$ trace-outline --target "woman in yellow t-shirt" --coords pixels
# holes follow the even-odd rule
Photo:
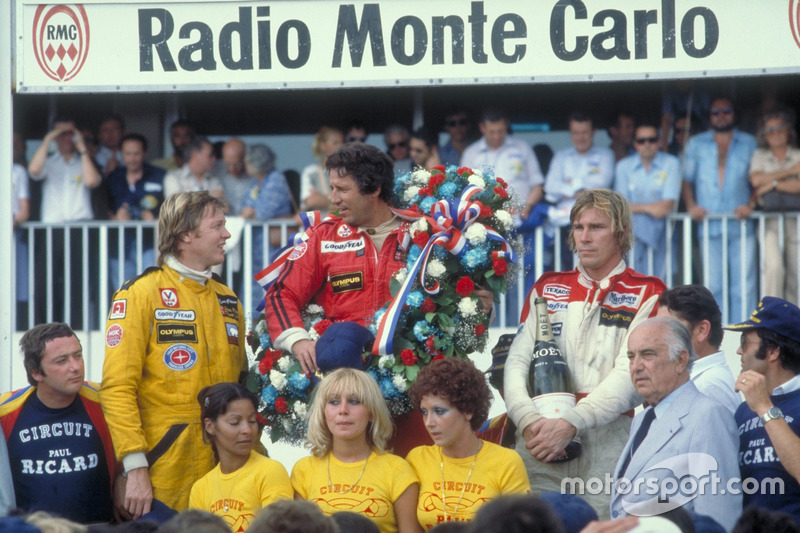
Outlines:
[[[249,390],[235,383],[221,383],[202,389],[198,395],[205,441],[211,443],[218,464],[211,471],[193,485],[190,494],[189,507],[203,510],[222,517],[231,527],[233,531],[244,531],[262,508],[280,499],[292,499],[293,491],[286,469],[278,462],[262,455],[253,450],[260,433],[256,417],[257,399]]]
[[[414,406],[421,411],[426,428],[434,442],[433,446],[419,446],[408,453],[407,460],[417,474],[420,484],[417,517],[423,528],[427,530],[442,522],[453,521],[471,521],[481,506],[503,494],[530,493],[528,475],[521,458],[515,451],[478,439],[475,433],[487,418],[492,397],[484,376],[470,361],[453,358],[435,360],[421,370],[409,391]]]
[[[339,511],[350,511],[362,514],[373,520],[382,533],[417,533],[421,531],[414,511],[418,497],[418,483],[414,472],[404,459],[386,452],[386,443],[392,432],[392,423],[385,401],[375,380],[362,371],[341,367],[324,378],[317,387],[310,411],[307,445],[312,455],[297,462],[292,471],[291,480],[297,498],[308,499],[329,515]]]

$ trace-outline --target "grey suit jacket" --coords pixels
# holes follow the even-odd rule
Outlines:
[[[667,412],[654,420],[645,439],[631,459],[625,472],[620,472],[625,458],[630,452],[633,438],[642,423],[644,413],[639,413],[633,421],[629,439],[615,468],[610,510],[612,518],[628,515],[649,516],[659,514],[681,506],[688,510],[710,516],[730,531],[741,513],[741,494],[730,490],[729,481],[738,490],[739,471],[737,458],[738,446],[738,435],[736,423],[730,411],[721,404],[702,395],[690,380],[683,388],[679,389]]]

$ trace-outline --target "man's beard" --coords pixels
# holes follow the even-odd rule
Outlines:
[[[722,126],[713,126],[712,124],[712,130],[713,128],[715,132],[728,132],[734,129],[734,124],[735,123],[731,122],[726,125]]]

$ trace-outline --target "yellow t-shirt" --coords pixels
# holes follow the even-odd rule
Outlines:
[[[485,441],[477,455],[460,459],[450,458],[443,455],[439,446],[419,446],[408,453],[407,460],[416,473],[420,483],[420,492],[417,510],[417,517],[422,527],[427,530],[445,520],[444,501],[447,509],[447,521],[471,521],[481,506],[499,496],[506,494],[530,493],[530,485],[526,469],[519,454],[513,450]]]
[[[237,471],[227,474],[221,473],[219,464],[192,486],[189,499],[189,508],[196,508],[222,517],[234,532],[245,531],[262,508],[280,499],[292,499],[294,495],[289,477],[283,465],[252,450],[248,461]]]
[[[378,454],[373,451],[367,459],[366,467],[363,461],[352,463],[343,463],[330,454],[322,458],[311,456],[303,458],[295,464],[291,474],[292,486],[298,495],[316,504],[325,514],[330,515],[340,511],[350,511],[365,515],[375,523],[382,533],[393,533],[397,531],[394,503],[408,487],[417,482],[417,478],[409,464],[403,458],[388,453]],[[330,481],[328,474],[328,457],[330,457]],[[363,468],[363,476],[359,479]]]

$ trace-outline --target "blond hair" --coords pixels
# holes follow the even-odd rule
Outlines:
[[[377,382],[365,372],[349,368],[340,368],[325,377],[317,387],[309,414],[307,440],[307,445],[314,456],[323,457],[332,450],[332,435],[328,427],[325,416],[325,406],[330,398],[345,394],[356,399],[366,407],[370,414],[371,420],[367,427],[366,436],[367,443],[381,453],[387,452],[386,445],[393,431],[393,427],[389,411]]]
[[[224,211],[226,206],[222,200],[214,197],[207,191],[177,193],[167,198],[160,209],[158,224],[158,249],[159,253],[158,266],[162,265],[166,255],[171,255],[177,258],[179,254],[179,245],[181,236],[186,233],[197,229],[205,215],[208,207],[212,207],[212,213],[218,210]]]
[[[618,193],[608,189],[590,189],[583,191],[579,194],[570,214],[570,223],[574,224],[584,211],[591,208],[595,208],[606,214],[611,221],[612,229],[617,239],[623,257],[631,250],[634,238],[632,227],[632,219],[630,207],[628,201]],[[568,239],[569,248],[574,252],[577,250],[573,232],[571,228]]]
[[[343,133],[339,129],[327,126],[322,126],[314,136],[311,147],[312,152],[316,159],[322,163],[324,163],[326,156],[322,151],[321,145],[332,135],[337,134],[343,137]]]

